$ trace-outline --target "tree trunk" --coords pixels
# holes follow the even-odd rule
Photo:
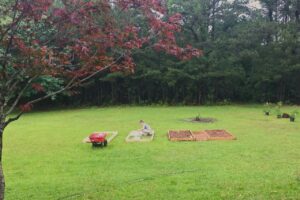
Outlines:
[[[216,3],[218,2],[214,1],[213,0],[213,4],[212,7],[213,5],[212,12],[212,17],[211,32],[211,36],[213,42],[215,39],[215,24],[216,26],[215,21],[216,7]]]
[[[201,90],[199,86],[198,89],[198,102],[197,100],[198,104],[199,106],[201,103],[201,97],[202,99]]]
[[[268,10],[269,21],[272,22],[273,22],[273,10],[271,9]]]
[[[0,200],[4,200],[5,183],[4,174],[3,175],[2,165],[2,161],[0,164]]]
[[[0,127],[0,200],[3,200],[4,198],[5,185],[5,181],[2,167],[2,155],[3,139],[3,134],[4,128],[2,128],[1,124]]]

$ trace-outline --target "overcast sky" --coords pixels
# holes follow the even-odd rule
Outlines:
[[[260,8],[261,8],[259,1],[260,0],[248,0],[251,2],[249,3],[251,7]],[[229,0],[228,1],[232,2],[235,0]]]
[[[250,0],[250,5],[254,7],[260,8],[260,4],[258,0]]]

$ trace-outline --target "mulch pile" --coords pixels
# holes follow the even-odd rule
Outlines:
[[[173,130],[170,130],[168,133],[168,137],[170,141],[198,141],[217,140],[235,140],[236,138],[225,130],[211,130],[199,131],[181,130],[177,131]]]

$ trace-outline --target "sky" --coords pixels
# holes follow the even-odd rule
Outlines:
[[[262,7],[261,6],[258,0],[250,0],[250,6],[258,8]]]
[[[251,7],[257,8],[261,8],[261,6],[259,2],[259,0],[248,0],[250,1],[249,4]],[[227,0],[232,2],[235,0]]]

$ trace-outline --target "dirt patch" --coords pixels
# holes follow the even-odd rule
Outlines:
[[[168,133],[169,140],[174,141],[190,141],[194,140],[193,136],[190,130],[180,130],[178,131],[170,130]]]
[[[213,130],[199,131],[195,131],[191,132],[190,130],[181,130],[177,131],[173,130],[170,130],[168,133],[169,140],[172,141],[199,141],[218,140],[235,140],[236,138],[225,130]]]
[[[236,139],[236,138],[226,131],[224,130],[208,130],[204,131],[209,135],[209,140],[231,140]]]
[[[207,141],[209,139],[209,135],[204,131],[193,131],[192,134],[194,138],[194,140],[199,141]]]
[[[198,123],[213,123],[217,120],[213,118],[188,118],[183,120],[187,122]]]

